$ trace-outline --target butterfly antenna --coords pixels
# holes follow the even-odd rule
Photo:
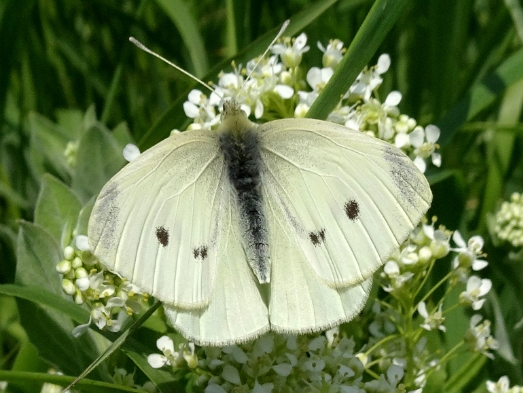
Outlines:
[[[278,33],[272,41],[267,48],[259,58],[255,65],[251,70],[248,75],[245,81],[241,87],[238,93],[238,95],[242,92],[243,88],[248,80],[250,79],[253,73],[269,51],[274,44],[282,35],[287,28],[290,22],[290,20],[286,20],[283,24],[281,28]]]
[[[154,52],[148,48],[136,39],[133,37],[129,37],[129,41],[135,45],[142,50],[158,58],[173,67],[177,70],[199,83],[212,92],[216,91],[208,84],[204,82],[200,79],[175,64],[158,54]]]

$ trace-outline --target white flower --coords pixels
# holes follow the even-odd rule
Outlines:
[[[89,245],[88,237],[84,235],[78,235],[77,237],[76,235],[75,242],[76,248],[77,248],[81,251],[90,251],[91,249]]]
[[[473,310],[479,310],[483,305],[486,299],[478,299],[487,294],[490,290],[492,286],[492,283],[490,279],[482,279],[476,276],[472,276],[468,279],[466,287],[466,291],[462,292],[459,297],[459,304],[466,306],[472,306]]]
[[[496,382],[495,382],[488,380],[487,379],[486,386],[489,393],[508,393],[509,391],[509,387],[510,383],[508,378],[507,376],[503,376]]]
[[[447,330],[443,324],[445,319],[442,314],[442,304],[440,304],[438,310],[434,312],[430,315],[428,314],[425,302],[421,301],[418,305],[418,311],[421,316],[425,319],[424,323],[419,326],[429,331],[433,330],[437,328],[444,332]]]
[[[203,128],[208,129],[219,123],[220,119],[216,111],[216,106],[219,104],[220,100],[217,94],[211,94],[210,99],[198,89],[193,89],[188,96],[188,100],[183,105],[184,111],[187,117],[194,119],[194,122]]]
[[[488,352],[491,349],[498,349],[498,342],[491,336],[490,331],[490,320],[485,320],[484,322],[480,323],[482,319],[482,315],[476,314],[471,317],[470,324],[470,328],[467,332],[465,336],[465,340],[469,343],[470,349],[473,351],[482,353],[486,356],[490,358],[495,358],[492,354]]]
[[[354,83],[349,90],[350,93],[361,97],[365,102],[369,100],[374,90],[381,85],[382,81],[381,75],[387,71],[391,62],[389,54],[382,54],[379,58],[376,66],[369,68],[366,67],[359,75]]]
[[[158,339],[156,344],[158,348],[164,354],[152,354],[148,356],[147,360],[151,367],[156,368],[160,368],[166,365],[178,366],[183,359],[181,351],[175,352],[174,348],[174,344],[171,338],[167,336],[163,336]]]
[[[318,41],[317,45],[320,50],[324,53],[322,60],[323,66],[327,68],[328,67],[335,69],[342,59],[344,51],[343,46],[343,42],[337,39],[330,40],[326,48]]]
[[[458,248],[451,248],[451,250],[459,253],[457,257],[453,261],[453,268],[456,269],[460,267],[473,270],[478,271],[484,268],[488,265],[488,261],[477,259],[478,256],[482,255],[482,249],[484,242],[482,236],[474,236],[466,243],[457,229],[452,236],[453,241],[457,244]]]
[[[136,158],[140,155],[140,151],[138,147],[136,145],[132,144],[128,144],[124,147],[123,151],[123,155],[125,159],[129,162],[133,161]]]
[[[195,353],[195,344],[191,342],[186,345],[186,346],[183,351],[183,357],[187,363],[188,367],[191,368],[196,368],[198,365],[198,358]]]
[[[450,232],[440,229],[435,230],[433,222],[431,225],[424,224],[422,227],[423,232],[427,238],[431,240],[430,246],[430,250],[433,256],[438,259],[445,257],[449,252],[451,248],[449,243],[450,237]]]
[[[382,274],[381,272],[382,277],[387,278],[391,284],[383,288],[386,292],[390,292],[398,290],[402,288],[406,282],[408,282],[415,274],[411,272],[407,272],[400,275],[400,269],[397,263],[393,260],[389,260],[385,265]]]
[[[304,117],[307,112],[311,106],[318,96],[320,91],[324,88],[326,84],[333,74],[333,70],[330,68],[325,68],[321,69],[317,67],[313,67],[308,71],[306,79],[308,83],[313,90],[309,92],[303,91],[298,91],[299,102],[295,110],[295,117]]]
[[[433,164],[438,167],[441,166],[441,155],[434,150],[439,147],[436,143],[439,138],[440,134],[439,128],[433,125],[429,125],[424,129],[418,125],[409,135],[411,145],[415,148],[414,153],[416,156],[414,162],[421,172],[425,172],[426,168],[425,158],[431,157]]]
[[[303,53],[307,52],[309,50],[309,46],[306,46],[307,41],[307,37],[305,33],[301,33],[298,37],[294,38],[284,37],[281,43],[275,44],[271,49],[272,52],[279,55],[282,62],[287,68],[293,68],[298,66],[301,62]]]
[[[319,93],[325,86],[332,76],[334,72],[331,68],[323,68],[321,69],[317,67],[311,67],[307,73],[306,79],[308,83],[312,88],[314,92]]]
[[[373,128],[377,128],[378,133],[377,137],[386,141],[392,141],[395,131],[393,124],[393,119],[400,113],[396,105],[401,101],[401,93],[394,91],[387,96],[386,100],[382,103],[378,100],[374,98],[369,98],[361,107],[361,116],[363,121]]]

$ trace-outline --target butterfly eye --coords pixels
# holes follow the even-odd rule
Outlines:
[[[166,247],[168,245],[169,241],[169,234],[168,230],[165,227],[161,226],[156,228],[156,236],[158,240],[159,243],[164,247]]]
[[[317,246],[325,242],[326,239],[325,234],[325,230],[323,227],[322,229],[316,232],[310,232],[309,234],[309,238],[311,242],[314,246]]]
[[[348,218],[352,221],[356,220],[359,216],[360,211],[358,202],[356,200],[352,199],[347,202],[346,202],[344,206],[345,212]]]
[[[201,247],[194,248],[193,251],[193,256],[195,259],[199,259],[203,260],[207,258],[208,254],[208,250],[207,246],[199,246]]]

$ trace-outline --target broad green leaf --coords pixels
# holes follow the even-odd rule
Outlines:
[[[112,130],[112,134],[120,146],[124,146],[130,143],[134,143],[134,142],[127,124],[125,121],[120,123]]]
[[[58,109],[56,112],[57,123],[62,127],[68,131],[68,135],[74,140],[79,139],[82,133],[83,129],[83,122],[84,114],[81,110],[75,109]]]
[[[93,206],[94,206],[95,199],[94,197],[89,200],[89,201],[81,210],[79,214],[76,229],[76,233],[79,235],[87,235],[88,233],[88,223]]]
[[[63,127],[52,122],[44,116],[35,113],[31,113],[28,118],[29,122],[29,127],[31,134],[31,149],[33,154],[33,158],[42,163],[46,170],[55,174],[63,179],[70,179],[70,168],[64,153],[68,144],[72,139],[68,131]]]
[[[43,227],[25,221],[21,221],[18,235],[17,246],[17,262],[18,260],[15,283],[20,285],[40,287],[52,293],[59,295],[63,295],[60,282],[59,275],[56,271],[55,266],[62,258],[62,253],[58,244],[52,236]]]
[[[88,129],[82,137],[78,148],[76,170],[73,179],[72,187],[80,196],[83,202],[88,200],[99,192],[103,186],[118,170],[122,168],[125,162],[122,153],[122,147],[105,127],[99,123],[97,123]]]
[[[42,183],[35,210],[35,223],[44,227],[53,237],[60,247],[65,247],[69,243],[72,231],[76,225],[78,215],[82,206],[78,198],[71,189],[51,175],[46,174],[43,178]],[[62,241],[65,241],[65,245]]]
[[[62,292],[58,295],[38,286],[26,286],[11,284],[0,284],[0,294],[6,295],[25,300],[48,307],[60,312],[76,322],[80,324],[86,323],[89,318],[89,312],[85,309],[71,301],[70,298],[65,298]]]

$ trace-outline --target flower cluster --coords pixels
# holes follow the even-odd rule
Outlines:
[[[422,223],[389,259],[381,273],[382,287],[389,295],[373,308],[374,320],[371,324],[371,333],[376,339],[386,343],[377,355],[383,359],[384,354],[398,362],[400,358],[407,364],[405,371],[410,384],[422,388],[429,374],[439,367],[454,353],[468,344],[468,350],[493,357],[491,351],[499,346],[490,331],[490,320],[481,321],[482,317],[478,313],[471,316],[470,327],[462,341],[446,354],[434,354],[425,347],[428,332],[434,330],[446,331],[445,316],[451,309],[460,305],[476,311],[481,309],[485,301],[484,297],[492,287],[490,279],[483,279],[470,273],[485,268],[488,263],[481,259],[483,242],[482,237],[474,236],[466,243],[458,231],[453,233],[442,226],[435,229],[435,218],[431,224]],[[434,266],[451,252],[457,253],[452,260],[451,271],[437,283],[433,284],[429,292],[419,300],[417,296],[425,285]],[[439,287],[446,288],[445,294],[460,286],[465,286],[464,291],[460,294],[458,303],[444,310],[445,295],[436,300],[433,295]],[[451,237],[457,247],[451,247]],[[413,321],[416,311],[419,317]]]
[[[510,243],[515,248],[523,246],[523,197],[521,193],[514,192],[510,198],[510,202],[503,202],[500,209],[495,216],[495,224],[494,231],[497,237],[503,241]]]
[[[234,97],[248,116],[253,114],[255,119],[271,120],[275,118],[296,117],[304,117],[333,74],[340,61],[345,50],[341,41],[333,40],[325,47],[319,42],[318,47],[323,53],[323,68],[311,67],[305,75],[300,67],[304,55],[309,49],[306,35],[303,33],[294,39],[285,37],[270,49],[274,55],[266,59],[254,59],[248,62],[245,68],[233,64],[234,70],[228,73],[223,72],[219,74],[219,80],[209,97],[199,90],[191,91],[184,105],[185,114],[194,121],[188,129],[211,129],[220,123],[220,109],[224,99]],[[430,158],[435,166],[441,166],[441,156],[436,151],[440,130],[431,124],[424,128],[418,125],[415,119],[400,113],[398,106],[401,100],[401,93],[393,90],[382,103],[377,96],[377,90],[382,83],[382,75],[389,69],[391,62],[390,57],[385,54],[380,56],[376,65],[363,70],[329,116],[328,120],[367,133],[394,144],[412,157],[415,163],[423,173],[426,168],[425,160]]]
[[[117,275],[106,270],[89,250],[86,236],[77,236],[74,245],[67,246],[63,251],[64,259],[56,265],[56,269],[62,276],[62,288],[65,293],[73,297],[75,303],[80,304],[86,303],[90,309],[91,319],[99,329],[105,329],[115,332],[120,331],[122,325],[130,315],[140,313],[148,298],[147,294],[142,292],[139,288]],[[85,325],[80,325],[75,329],[74,334],[79,335],[88,327],[91,321]]]
[[[392,364],[375,380],[364,382],[365,360],[364,354],[355,352],[355,340],[339,336],[336,328],[326,334],[311,338],[304,335],[298,336],[269,333],[250,343],[219,348],[210,347],[194,349],[194,345],[181,344],[178,351],[174,351],[174,344],[171,338],[164,336],[159,339],[157,344],[162,353],[149,355],[148,361],[152,367],[170,366],[184,374],[188,371],[199,376],[195,381],[195,388],[205,389],[205,393],[223,393],[233,391],[250,391],[262,393],[289,391],[302,391],[306,387],[311,391],[322,391],[328,385],[331,392],[342,392],[353,393],[393,391],[401,389],[404,372],[402,367]]]

